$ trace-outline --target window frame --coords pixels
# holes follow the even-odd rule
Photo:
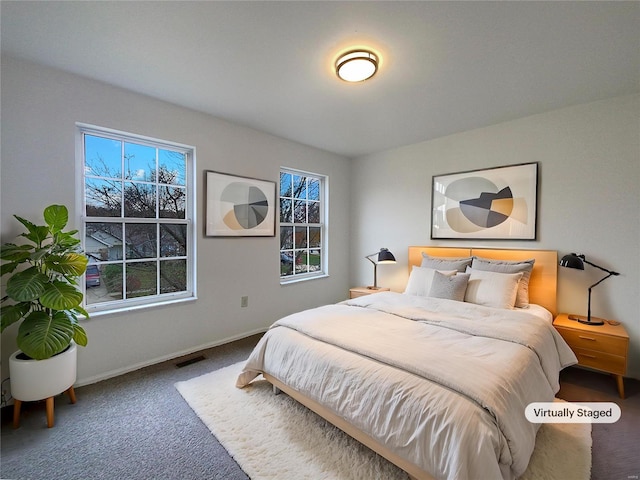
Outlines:
[[[281,226],[289,226],[302,225],[314,227],[320,227],[320,236],[321,234],[320,249],[321,261],[319,270],[314,272],[309,272],[284,276],[280,275],[280,284],[285,285],[302,281],[312,280],[329,276],[328,267],[329,250],[328,245],[329,234],[328,230],[329,194],[329,179],[328,175],[303,170],[296,168],[282,166],[279,170],[278,191],[278,221],[277,225],[278,233],[279,257],[283,252],[282,245]],[[320,192],[319,209],[320,223],[309,223],[281,222],[281,177],[282,173],[308,177],[312,177],[320,181]]]
[[[82,248],[84,252],[86,239],[86,226],[90,223],[113,223],[122,225],[131,224],[146,224],[155,225],[157,232],[161,224],[170,225],[186,225],[186,254],[170,258],[184,259],[186,263],[186,290],[178,292],[158,293],[152,295],[87,304],[87,295],[86,276],[83,275],[80,287],[84,295],[83,307],[92,316],[151,307],[179,302],[197,300],[197,267],[196,263],[197,253],[197,213],[196,162],[196,148],[192,146],[98,126],[81,123],[76,123],[75,141],[76,155],[76,208]],[[85,134],[162,149],[166,149],[182,153],[186,156],[185,177],[185,219],[164,218],[156,214],[155,218],[145,218],[120,216],[114,217],[86,216],[85,165],[85,156],[84,140]],[[137,259],[134,261],[155,262],[159,269],[163,258],[161,251],[157,250],[154,257]],[[113,264],[123,264],[128,261],[123,250],[123,260],[113,260]],[[153,185],[158,185],[157,177]]]

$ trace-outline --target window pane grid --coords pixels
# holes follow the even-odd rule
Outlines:
[[[134,304],[149,304],[166,297],[193,296],[191,247],[193,225],[188,215],[190,188],[189,184],[194,172],[187,170],[192,150],[173,147],[162,143],[156,144],[122,136],[84,131],[80,126],[83,151],[83,182],[85,251],[89,257],[93,276],[86,275],[86,304],[100,309],[120,308],[120,302],[134,300]]]
[[[311,277],[323,274],[324,256],[323,234],[324,224],[322,202],[323,177],[312,174],[290,171],[280,171],[280,264],[281,280],[289,280],[299,277]]]

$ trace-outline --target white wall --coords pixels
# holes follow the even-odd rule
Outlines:
[[[90,344],[79,351],[78,384],[86,383],[137,367],[264,330],[279,317],[297,310],[344,299],[348,296],[349,190],[350,164],[345,158],[268,135],[193,111],[86,79],[19,60],[2,57],[1,128],[1,220],[2,242],[11,241],[22,230],[12,214],[35,219],[40,218],[44,207],[53,203],[65,203],[72,211],[75,204],[75,169],[74,144],[75,122],[82,122],[195,146],[197,150],[197,236],[198,301],[97,317],[85,322]],[[269,180],[278,181],[280,165],[328,175],[330,186],[330,277],[283,286],[279,285],[279,238],[203,238],[203,170],[214,170]],[[2,336],[2,379],[8,376],[8,357],[16,349],[14,337],[8,329]],[[240,298],[249,295],[249,307],[240,308]]]
[[[592,294],[592,315],[623,321],[630,335],[630,359],[628,375],[640,379],[640,95],[616,98],[563,109],[375,154],[356,159],[353,164],[351,285],[366,285],[372,283],[372,266],[362,257],[386,246],[395,254],[398,264],[378,267],[378,284],[402,292],[408,277],[407,249],[408,245],[466,245],[557,250],[560,256],[572,252],[582,253],[594,263],[621,273],[594,288]],[[539,162],[538,240],[533,242],[485,241],[430,241],[431,180],[433,175],[526,162]],[[603,276],[602,272],[587,265],[584,272],[559,268],[558,311],[586,314],[587,288]]]

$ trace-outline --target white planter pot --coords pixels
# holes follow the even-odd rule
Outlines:
[[[9,360],[11,388],[11,394],[14,399],[25,401],[35,401],[52,397],[66,391],[75,383],[77,374],[77,345],[73,342],[67,350],[53,357],[43,360],[24,360],[16,358],[23,352],[19,350],[12,354]]]

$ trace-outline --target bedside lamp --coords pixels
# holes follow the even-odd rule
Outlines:
[[[611,276],[617,276],[620,274],[614,271],[608,270],[604,268],[587,261],[584,255],[579,255],[573,253],[563,256],[560,262],[560,266],[582,270],[584,270],[584,262],[609,274],[588,288],[588,307],[586,320],[581,318],[570,316],[569,319],[576,320],[581,323],[592,325],[603,325],[605,322],[599,319],[592,320],[591,315],[591,289]]]
[[[369,289],[376,290],[380,289],[377,285],[377,264],[387,264],[396,263],[396,260],[393,254],[386,248],[381,248],[379,252],[364,257],[374,264],[374,285],[366,287]],[[377,260],[375,262],[372,258],[377,256]]]

